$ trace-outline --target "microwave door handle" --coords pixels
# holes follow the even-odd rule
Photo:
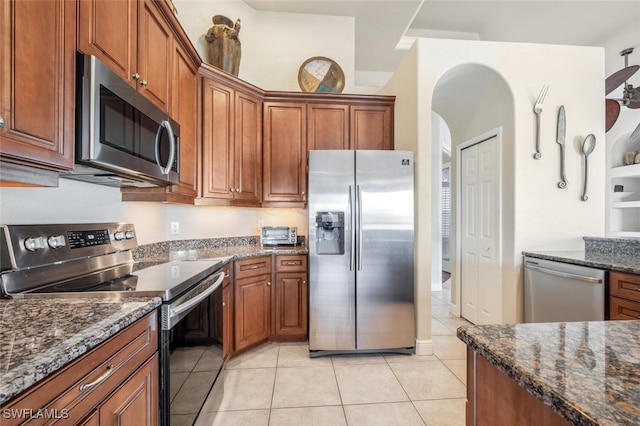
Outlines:
[[[168,120],[163,120],[160,124],[157,131],[155,141],[155,148],[156,164],[160,167],[163,174],[168,175],[171,169],[175,156],[175,140],[173,132],[171,125]],[[163,129],[166,129],[169,137],[170,143],[170,152],[168,161],[166,166],[163,166],[160,162],[160,154],[159,150],[160,146],[160,141]]]

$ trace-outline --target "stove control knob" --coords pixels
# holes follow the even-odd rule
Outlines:
[[[43,237],[31,237],[26,239],[25,238],[24,245],[27,251],[33,252],[46,248],[47,244],[46,239]]]
[[[114,233],[114,238],[117,242],[118,241],[125,239],[125,232],[123,231],[118,231]]]
[[[62,235],[59,235],[55,236],[50,236],[47,240],[49,246],[53,249],[55,249],[66,246],[66,242],[64,236]]]
[[[125,236],[126,239],[132,239],[136,236],[135,235],[134,231],[128,230],[130,231],[126,231]]]

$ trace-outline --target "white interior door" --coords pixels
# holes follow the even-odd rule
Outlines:
[[[501,285],[499,269],[500,243],[499,233],[500,180],[499,148],[496,137],[494,136],[461,150],[460,167],[461,212],[460,219],[460,263],[461,315],[474,324],[500,323],[501,315]]]

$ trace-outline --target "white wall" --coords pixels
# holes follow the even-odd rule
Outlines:
[[[459,65],[476,64],[492,69],[506,81],[513,96],[514,123],[504,123],[513,129],[512,137],[505,136],[503,154],[504,183],[513,185],[512,211],[506,219],[506,230],[512,230],[513,245],[503,255],[503,266],[508,272],[503,285],[505,289],[503,322],[521,321],[521,251],[526,250],[575,250],[583,248],[582,235],[602,235],[604,231],[604,106],[601,102],[604,84],[604,51],[599,48],[451,40],[419,39],[384,90],[388,93],[395,93],[397,117],[408,110],[415,109],[418,113],[396,121],[396,140],[403,140],[404,149],[415,149],[420,160],[416,162],[419,181],[417,192],[418,217],[425,221],[432,221],[429,169],[431,165],[431,123],[430,114],[434,89],[446,73]],[[559,173],[558,147],[555,143],[556,113],[562,103],[567,111],[567,173],[569,188],[560,191],[556,185]],[[579,152],[580,143],[588,133],[594,133],[600,143],[590,158],[590,198],[588,203],[580,201],[582,162]],[[543,83],[552,86],[545,102],[541,132],[543,158],[533,161],[535,124],[532,106]],[[429,231],[420,225],[417,241],[418,258],[422,264],[418,268],[417,282],[421,283],[430,280],[432,265],[426,264],[432,238]],[[458,133],[458,139],[470,137],[486,123],[485,131],[495,126],[482,117],[495,106],[489,102],[472,117],[475,122],[465,124],[463,132],[448,123],[453,136]],[[430,335],[430,318],[419,316],[419,339],[428,339]],[[451,111],[464,107],[455,93],[450,94]],[[422,294],[418,302],[429,303]],[[427,311],[422,305],[417,311]],[[455,79],[455,73],[447,76]]]
[[[298,70],[305,60],[314,56],[324,56],[335,60],[341,67],[345,75],[345,87],[342,93],[374,93],[379,87],[355,86],[355,19],[348,17],[280,13],[257,11],[240,1],[229,1],[173,0],[178,12],[177,17],[203,59],[208,60],[206,52],[207,44],[203,37],[212,24],[211,20],[213,16],[218,14],[226,16],[234,21],[240,17],[242,24],[240,35],[242,50],[239,77],[265,90],[280,91],[301,91],[298,82]]]

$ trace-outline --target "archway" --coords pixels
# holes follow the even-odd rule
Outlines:
[[[458,207],[458,169],[457,146],[495,129],[501,128],[504,142],[500,148],[501,185],[498,194],[501,200],[502,212],[497,212],[502,216],[512,211],[508,201],[512,199],[513,183],[509,181],[514,176],[513,165],[513,152],[514,102],[512,92],[503,77],[494,70],[486,66],[477,64],[464,64],[455,67],[443,74],[434,88],[431,110],[444,119],[451,133],[451,208],[452,218],[451,229],[452,275],[450,305],[450,313],[460,316],[461,312],[460,299],[460,269],[459,252],[460,248],[459,229],[460,223]],[[441,147],[438,140],[432,139],[433,144],[432,149],[432,192],[440,194]],[[504,249],[513,246],[512,219],[507,218],[500,226],[500,258]],[[440,249],[433,250],[432,265],[439,265],[442,248],[440,238]],[[440,195],[432,198],[432,208],[434,212],[442,210]],[[496,322],[500,321],[501,308]],[[432,128],[435,123],[432,117]],[[493,297],[501,297],[500,293]],[[438,174],[437,180],[434,173]]]

